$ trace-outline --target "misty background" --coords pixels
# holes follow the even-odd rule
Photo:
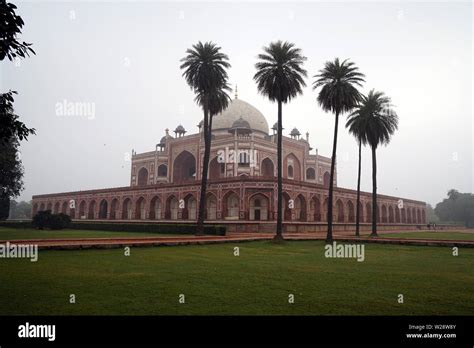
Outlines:
[[[179,66],[186,49],[198,41],[214,41],[229,56],[232,67],[229,71],[230,82],[238,87],[239,98],[258,108],[266,117],[270,128],[277,119],[277,106],[258,94],[253,78],[256,56],[268,42],[280,39],[294,42],[308,59],[305,66],[309,76],[304,94],[283,107],[284,135],[296,126],[304,137],[309,131],[311,146],[329,158],[332,147],[334,116],[323,112],[316,102],[317,91],[312,90],[313,77],[327,60],[351,58],[366,76],[363,94],[374,88],[390,96],[400,119],[399,128],[389,145],[378,149],[378,193],[426,201],[434,206],[451,188],[472,193],[473,181],[472,61],[473,9],[471,2],[443,3],[411,3],[407,2],[373,3],[344,2],[336,3],[263,3],[233,2],[227,3],[115,2],[42,2],[14,1],[25,23],[21,41],[31,42],[37,55],[17,62],[1,62],[0,83],[2,91],[16,90],[15,111],[27,126],[36,128],[37,134],[21,144],[20,150],[25,172],[25,189],[17,200],[30,200],[32,195],[89,189],[128,186],[130,179],[130,154],[132,149],[140,153],[153,150],[168,127],[172,131],[181,123],[189,133],[196,133],[203,113],[193,101],[194,96],[182,77]],[[337,156],[338,186],[355,189],[357,177],[357,143],[344,127],[344,115],[340,123]],[[84,103],[95,110],[93,116],[60,114],[57,107],[65,102]],[[364,148],[361,190],[371,191],[371,162],[369,148]]]

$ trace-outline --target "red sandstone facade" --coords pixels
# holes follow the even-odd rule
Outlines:
[[[186,136],[184,128],[179,125],[173,137],[167,132],[153,151],[139,154],[132,152],[130,186],[114,188],[33,196],[33,213],[47,209],[68,214],[74,219],[172,221],[196,221],[204,147],[202,132]],[[256,225],[268,226],[267,230],[272,230],[276,217],[277,206],[276,159],[276,134],[269,135],[267,122],[260,112],[247,103],[236,98],[225,112],[214,118],[209,179],[206,202],[206,219],[211,222],[225,223],[231,226],[230,230],[244,230]],[[327,219],[327,199],[329,180],[330,158],[311,152],[308,132],[303,140],[296,128],[290,132],[291,137],[283,137],[283,199],[284,219],[287,225],[301,226],[296,230],[308,231],[323,228]],[[401,224],[421,225],[426,223],[425,203],[421,201],[378,195],[377,220],[383,225],[391,226]],[[356,191],[338,187],[335,179],[334,206],[334,221],[344,226],[355,222]],[[371,194],[362,191],[360,210],[362,224],[371,222]],[[259,226],[256,230],[265,230]]]

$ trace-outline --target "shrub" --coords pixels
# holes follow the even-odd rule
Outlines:
[[[46,226],[46,228],[49,227],[51,218],[51,210],[46,210],[42,211],[39,211],[33,218],[32,222],[35,227],[41,230],[43,230]]]
[[[39,211],[33,218],[32,222],[35,227],[41,230],[45,228],[49,228],[53,230],[59,230],[63,229],[67,227],[71,224],[71,219],[68,215],[60,213],[61,214],[51,214],[51,210],[46,210],[44,211]]]
[[[60,230],[69,227],[71,223],[71,219],[70,216],[62,213],[58,214],[52,214],[49,223],[49,227],[53,230]]]

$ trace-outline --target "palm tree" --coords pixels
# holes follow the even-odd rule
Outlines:
[[[278,189],[277,228],[275,238],[276,242],[283,240],[282,231],[282,103],[286,103],[299,94],[302,94],[302,87],[306,86],[304,79],[307,75],[307,71],[302,68],[303,64],[306,59],[302,54],[301,49],[295,48],[293,43],[279,41],[270,43],[268,46],[262,48],[265,53],[257,55],[259,60],[255,65],[257,71],[254,77],[259,93],[269,98],[269,100],[278,104],[277,154],[278,166]]]
[[[447,194],[449,199],[452,200],[456,200],[459,196],[460,194],[458,193],[460,192],[455,189],[450,189]]]
[[[336,158],[337,141],[339,117],[342,113],[349,112],[357,105],[361,98],[361,95],[356,86],[361,86],[362,82],[365,82],[363,74],[359,72],[355,64],[346,60],[341,63],[337,57],[333,62],[331,61],[326,62],[324,69],[320,70],[318,75],[313,76],[317,79],[313,84],[313,90],[322,87],[316,99],[325,112],[331,112],[335,114],[335,122],[331,166],[328,199],[328,230],[326,242],[331,244],[332,240],[333,200],[334,173]]]
[[[362,145],[366,145],[365,130],[366,124],[365,126],[364,109],[365,111],[364,104],[359,104],[356,108],[348,117],[346,124],[346,128],[348,128],[350,133],[355,136],[358,143],[358,167],[357,190],[356,225],[356,236],[360,236],[360,192],[361,170],[361,151]]]
[[[228,56],[220,52],[221,48],[210,42],[203,43],[199,42],[186,51],[187,56],[181,59],[182,64],[179,68],[184,69],[183,76],[190,87],[196,95],[196,102],[202,107],[204,115],[204,136],[205,146],[201,184],[201,188],[196,235],[202,235],[204,230],[205,201],[207,186],[207,180],[210,154],[211,136],[210,119],[221,110],[228,106],[224,100],[223,95],[228,88],[227,82],[228,76],[226,70],[230,65],[228,62]]]
[[[398,128],[398,116],[392,108],[391,101],[383,92],[378,92],[371,90],[368,95],[362,99],[361,105],[354,114],[358,114],[352,117],[354,127],[359,129],[358,133],[363,144],[367,143],[370,145],[372,153],[372,181],[373,185],[372,196],[372,229],[371,236],[377,236],[377,181],[376,177],[377,171],[376,150],[379,145],[386,145],[390,142],[391,137]]]

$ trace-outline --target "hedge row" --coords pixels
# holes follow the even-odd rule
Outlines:
[[[167,234],[173,234],[194,235],[196,232],[197,225],[193,224],[157,224],[119,223],[95,222],[72,222],[68,228],[80,230],[95,230],[104,231],[148,233]],[[30,221],[0,221],[0,227],[21,228],[35,228]],[[226,227],[218,225],[204,225],[204,234],[209,235],[219,235],[224,236],[226,233]]]

